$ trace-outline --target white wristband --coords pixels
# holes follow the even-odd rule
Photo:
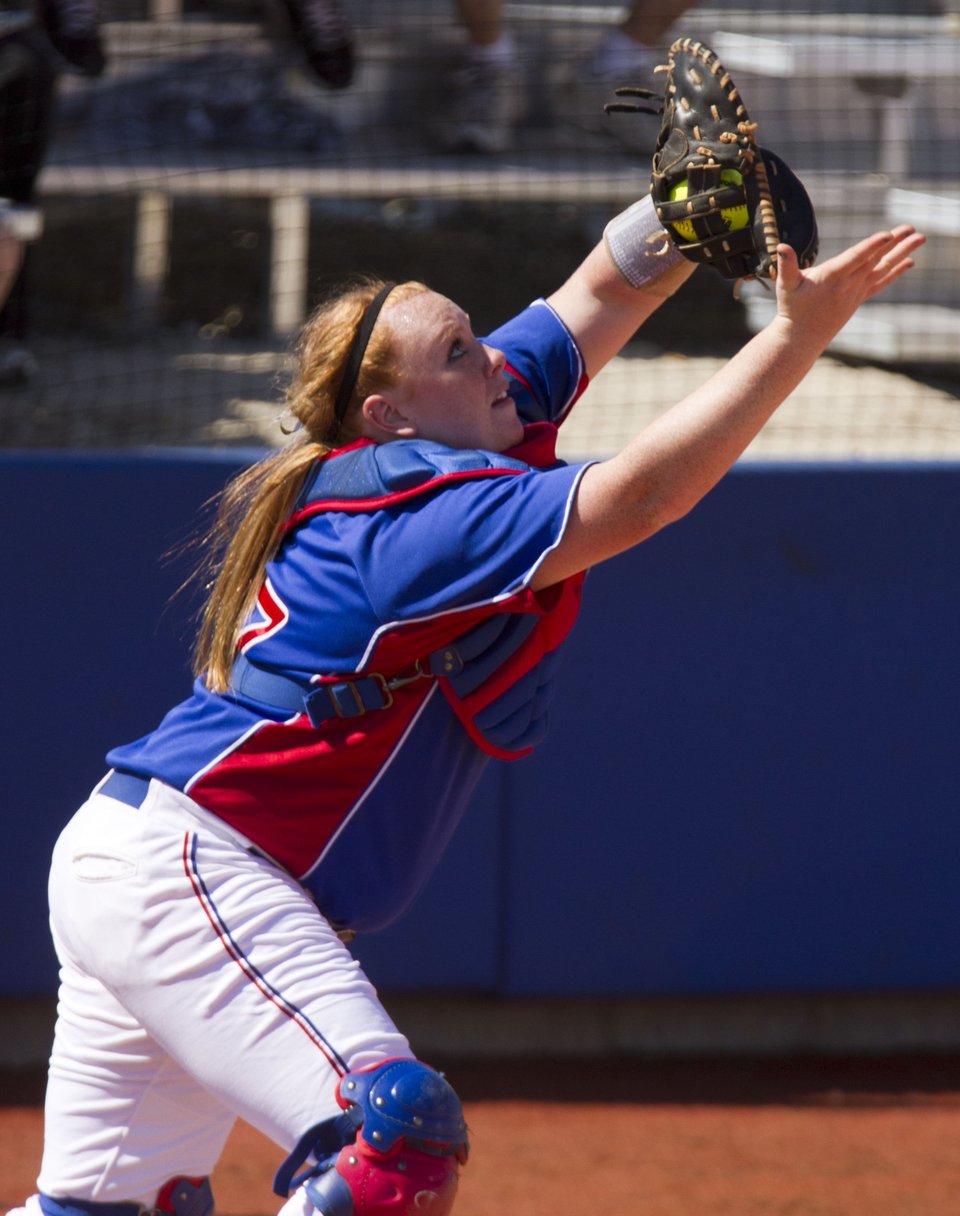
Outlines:
[[[605,244],[615,265],[630,285],[638,289],[647,288],[673,266],[685,260],[663,228],[656,214],[651,196],[647,195],[610,220],[604,231]]]

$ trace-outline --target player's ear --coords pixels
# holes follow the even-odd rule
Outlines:
[[[363,401],[361,408],[363,436],[380,441],[415,437],[418,431],[415,423],[399,406],[388,397],[381,394],[372,394]]]

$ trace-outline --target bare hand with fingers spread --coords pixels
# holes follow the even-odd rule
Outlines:
[[[828,341],[846,324],[861,305],[887,287],[914,266],[912,255],[925,241],[925,237],[912,227],[904,225],[889,232],[877,232],[818,266],[801,271],[794,249],[785,243],[778,247],[777,311],[780,317],[809,330],[803,341],[816,342],[820,328],[829,333]]]
[[[910,226],[901,226],[891,231],[875,233],[819,265],[802,269],[795,249],[784,241],[777,246],[776,317],[707,382],[643,431],[618,457],[587,469],[581,481],[574,513],[561,543],[543,563],[534,582],[542,587],[635,545],[688,512],[728,470],[779,405],[796,388],[824,350],[862,304],[890,286],[914,265],[913,254],[926,240]]]

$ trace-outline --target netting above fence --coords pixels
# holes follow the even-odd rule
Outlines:
[[[824,257],[879,226],[912,218],[931,235],[915,272],[846,330],[804,396],[803,422],[754,447],[756,455],[960,455],[957,390],[960,355],[960,170],[943,151],[960,140],[960,14],[952,3],[867,3],[637,4],[629,8],[586,4],[506,4],[501,39],[480,59],[452,0],[366,1],[335,8],[329,0],[156,1],[136,6],[111,0],[93,17],[106,64],[95,76],[88,61],[58,74],[46,128],[29,94],[0,84],[0,111],[10,133],[4,146],[32,154],[40,173],[22,198],[43,213],[43,235],[30,245],[27,268],[0,324],[0,441],[7,446],[281,442],[275,423],[291,337],[322,291],[355,271],[423,280],[466,306],[479,333],[558,285],[596,241],[610,216],[647,190],[655,118],[603,114],[615,84],[648,82],[670,36],[687,32],[713,45],[736,77],[762,137],[799,171],[817,208]],[[596,416],[577,446],[611,442],[686,391],[689,370],[730,354],[769,315],[769,294],[747,289],[740,299],[701,270],[592,388],[583,405]],[[662,43],[634,58],[614,28],[644,15]],[[41,44],[51,31],[0,25],[0,56],[25,37]]]

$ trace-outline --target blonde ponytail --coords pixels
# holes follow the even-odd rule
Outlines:
[[[343,291],[322,304],[304,326],[296,347],[297,371],[285,395],[287,407],[302,427],[285,447],[236,476],[220,495],[215,521],[205,538],[199,578],[209,589],[194,650],[193,670],[214,693],[229,689],[238,634],[255,606],[268,562],[275,556],[298,495],[312,466],[338,443],[351,439],[359,404],[374,391],[397,383],[398,377],[388,327],[375,328],[342,427],[334,415],[333,405],[350,347],[368,304],[385,284],[375,278]],[[400,302],[428,288],[411,281],[393,289],[391,300]]]
[[[212,692],[223,692],[229,687],[237,634],[254,607],[268,562],[277,550],[283,525],[289,516],[306,475],[317,458],[328,450],[324,445],[298,439],[233,479],[220,497],[217,517],[207,537],[206,574],[213,580],[203,613],[194,653],[194,675],[201,675]]]

